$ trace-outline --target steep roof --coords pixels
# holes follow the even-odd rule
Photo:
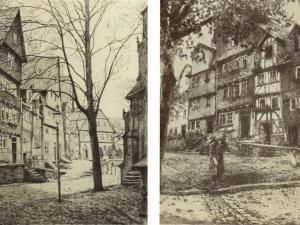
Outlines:
[[[53,90],[59,86],[55,85],[56,81],[55,79],[58,79],[57,62],[57,57],[50,57],[34,56],[36,57],[30,59],[25,65],[23,69],[23,79],[21,87],[23,89],[28,89],[33,85],[33,89],[36,90]]]
[[[69,120],[72,121],[85,121],[85,123],[87,122],[87,118],[85,114],[83,113],[78,109],[77,109],[70,115]],[[96,120],[102,119],[106,120],[109,124],[111,128],[114,131],[112,132],[116,132],[115,129],[110,120],[105,114],[102,110],[103,109],[99,109]]]
[[[11,28],[11,26],[15,18],[19,12],[19,8],[10,8],[6,9],[1,9],[0,12],[0,40],[3,41],[6,37],[7,34]]]
[[[137,80],[137,82],[133,87],[128,94],[127,93],[126,99],[131,99],[134,95],[139,93],[145,90],[146,89],[146,85],[145,82],[140,81],[142,80]]]
[[[10,8],[2,9],[0,11],[0,40],[2,43],[6,43],[14,52],[22,58],[23,62],[26,62],[26,54],[23,34],[20,10],[18,7],[14,7]],[[13,29],[18,29],[20,32],[21,48],[21,52],[16,51],[16,48],[15,50],[13,45],[12,47],[8,41],[7,43],[8,38],[7,37],[8,33]],[[18,22],[20,27],[13,27],[15,19],[18,19],[17,24]]]
[[[293,29],[294,28],[294,24],[292,25],[285,25],[273,22],[271,22],[267,24],[261,24],[258,26],[266,32],[266,33],[263,38],[259,41],[258,46],[260,46],[264,41],[268,35],[269,35],[274,38],[283,41],[287,38]]]

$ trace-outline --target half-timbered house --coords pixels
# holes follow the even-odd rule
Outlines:
[[[255,66],[256,56],[254,51],[256,43],[257,44],[262,33],[258,28],[256,31],[251,32],[247,40],[237,40],[233,38],[229,38],[226,42],[220,38],[215,37],[214,40],[215,41],[217,50],[216,55],[216,71],[217,75],[216,84],[216,97],[217,105],[216,103],[217,126],[216,130],[219,132],[225,132],[229,138],[239,138],[237,139],[250,138],[253,134],[253,119],[254,115],[253,111],[254,105],[254,81],[253,70]]]
[[[0,38],[1,43],[0,48],[0,102],[0,163],[23,163],[23,157],[22,153],[20,124],[21,120],[20,113],[21,109],[20,98],[20,87],[22,76],[22,63],[26,63],[26,57],[22,27],[20,11],[18,8],[10,8],[12,9],[0,10],[0,21],[1,25]]]
[[[212,133],[214,129],[215,109],[216,105],[215,96],[215,69],[214,64],[215,52],[216,50],[214,46],[201,43],[197,43],[196,49],[197,53],[193,54],[192,59],[193,57],[192,73],[188,75],[189,81],[189,87],[187,92],[188,100],[188,130],[193,131],[197,130],[206,133]]]
[[[272,30],[265,26],[261,26],[265,31],[264,36],[258,44],[257,48],[259,59],[257,62],[257,66],[255,70],[255,106],[254,135],[260,142],[272,144],[281,144],[285,142],[286,136],[283,114],[284,111],[283,104],[285,98],[284,95],[283,84],[287,82],[292,83],[290,76],[292,74],[284,74],[291,70],[287,64],[287,60],[289,53],[290,43],[288,40],[289,28],[285,28],[277,25],[272,25]]]

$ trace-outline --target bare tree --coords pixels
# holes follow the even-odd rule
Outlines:
[[[97,39],[97,31],[101,28],[102,22],[113,2],[109,0],[96,0],[92,1],[86,0],[74,0],[69,2],[61,0],[55,1],[45,0],[40,6],[26,6],[22,4],[23,8],[40,11],[49,17],[49,21],[42,21],[34,19],[25,20],[24,23],[31,26],[24,32],[31,32],[43,30],[47,30],[57,38],[49,41],[45,38],[35,38],[28,41],[42,43],[48,46],[39,52],[47,53],[51,52],[60,55],[60,64],[64,66],[67,72],[68,79],[63,81],[71,86],[72,90],[72,94],[66,92],[62,89],[59,93],[67,95],[74,101],[77,107],[87,118],[92,152],[93,164],[93,177],[94,183],[93,192],[103,191],[102,175],[100,159],[101,158],[98,141],[96,120],[103,94],[113,75],[117,73],[120,68],[121,54],[127,43],[137,32],[139,25],[139,21],[131,27],[131,31],[122,37],[118,38],[114,36],[108,40],[101,42]],[[94,73],[93,68],[93,60],[96,54],[101,54],[103,57],[102,61],[103,69]],[[101,82],[94,81],[101,78]],[[28,80],[33,79],[29,75]],[[30,56],[34,57],[34,54]]]

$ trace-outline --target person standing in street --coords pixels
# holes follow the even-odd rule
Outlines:
[[[208,137],[209,155],[210,162],[209,163],[209,172],[212,177],[214,184],[216,184],[217,178],[217,170],[218,166],[217,153],[217,142],[214,136],[212,135]]]
[[[227,151],[227,146],[226,137],[225,133],[223,133],[220,139],[218,145],[217,150],[218,158],[217,156],[218,161],[217,172],[217,177],[219,177],[223,175],[224,171],[224,152]]]

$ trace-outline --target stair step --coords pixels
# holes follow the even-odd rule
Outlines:
[[[123,185],[139,185],[142,183],[138,182],[131,182],[125,181],[124,180]]]
[[[139,175],[140,177],[140,172],[138,171],[130,171],[126,174],[129,175]]]

